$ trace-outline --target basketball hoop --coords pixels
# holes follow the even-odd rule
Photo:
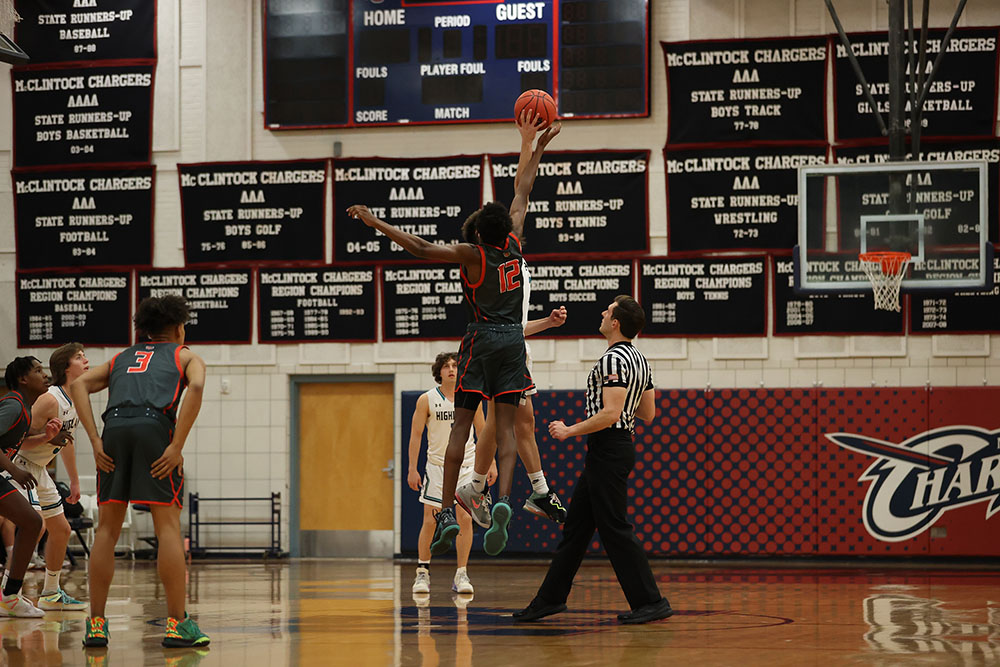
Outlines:
[[[899,298],[901,283],[912,254],[906,252],[897,252],[883,251],[860,253],[859,259],[867,277],[872,281],[874,296],[874,308],[897,312],[901,310]]]

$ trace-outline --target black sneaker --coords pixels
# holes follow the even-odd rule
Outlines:
[[[559,613],[567,609],[566,604],[551,604],[546,602],[539,597],[535,597],[525,609],[515,612],[512,615],[514,622],[528,622],[537,620],[541,618]]]
[[[457,522],[455,517],[453,508],[446,508],[441,510],[435,515],[436,525],[431,545],[431,554],[435,556],[442,555],[451,549],[455,538],[460,531],[460,527]]]
[[[619,622],[625,624],[642,624],[667,618],[673,615],[673,611],[668,600],[662,597],[658,602],[645,605],[627,613],[618,615]]]
[[[560,524],[564,523],[567,515],[567,511],[554,491],[550,490],[546,495],[544,495],[533,492],[524,504],[523,509],[543,518],[548,518]]]

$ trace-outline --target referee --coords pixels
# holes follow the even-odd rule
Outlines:
[[[646,557],[627,517],[627,480],[634,466],[635,452],[632,436],[636,417],[648,423],[655,417],[656,411],[651,371],[647,359],[630,343],[646,323],[643,309],[631,296],[621,295],[603,312],[600,331],[610,345],[588,376],[586,403],[587,419],[569,427],[561,421],[549,422],[550,435],[561,441],[573,436],[588,435],[585,465],[570,502],[562,538],[543,583],[529,606],[513,614],[515,622],[531,621],[564,611],[572,583],[596,528],[632,611],[618,615],[618,621],[628,624],[640,624],[669,617],[673,613],[668,600],[660,594]]]

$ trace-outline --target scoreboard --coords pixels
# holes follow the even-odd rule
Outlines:
[[[648,0],[265,0],[264,50],[265,66],[265,125],[270,129],[503,121],[513,119],[513,103],[523,90],[539,88],[554,94],[561,117],[624,117],[648,115]]]

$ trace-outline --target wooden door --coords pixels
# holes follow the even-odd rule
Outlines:
[[[392,382],[302,383],[299,394],[299,531],[384,531],[393,529],[394,482],[383,470],[393,458],[394,400]]]

